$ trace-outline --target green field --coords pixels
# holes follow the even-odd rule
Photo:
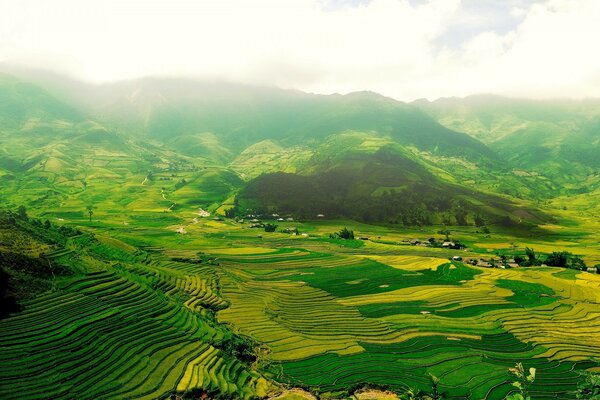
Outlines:
[[[85,229],[86,234],[70,238],[65,250],[47,253],[58,262],[87,264],[87,272],[60,279],[53,290],[26,301],[22,312],[0,322],[2,357],[2,397],[37,398],[41,396],[89,398],[156,398],[175,390],[184,391],[199,388],[249,398],[274,393],[279,383],[316,387],[322,392],[335,392],[357,384],[382,384],[399,391],[407,387],[428,389],[428,373],[440,377],[441,387],[452,398],[503,398],[512,388],[507,370],[517,362],[537,368],[538,376],[532,390],[535,399],[567,398],[579,380],[578,370],[598,367],[592,358],[600,355],[597,338],[600,334],[600,313],[595,305],[600,298],[600,276],[588,273],[570,274],[554,268],[498,269],[478,268],[446,260],[458,250],[428,249],[435,254],[416,254],[420,249],[401,242],[400,236],[414,237],[415,233],[357,224],[361,229],[380,236],[380,242],[365,241],[361,246],[346,246],[324,239],[318,232],[331,230],[331,224],[293,223],[311,236],[292,236],[280,233],[263,233],[261,238],[246,224],[205,219],[189,226],[183,235],[139,216],[132,219],[146,225],[134,229],[108,220]],[[251,365],[241,362],[220,347],[230,330],[263,345],[258,362]],[[201,263],[192,262],[200,251],[207,261]]]

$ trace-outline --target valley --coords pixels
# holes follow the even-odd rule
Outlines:
[[[600,265],[599,170],[594,156],[599,138],[594,120],[600,111],[594,102],[568,106],[537,104],[524,115],[495,103],[482,111],[473,99],[440,104],[402,103],[370,92],[325,96],[276,89],[154,79],[72,90],[80,84],[23,75],[2,77],[0,112],[0,251],[4,280],[3,305],[12,307],[0,322],[0,398],[243,398],[307,398],[309,392],[324,399],[351,398],[356,389],[391,390],[401,397],[413,390],[431,394],[433,378],[447,399],[503,399],[515,392],[511,370],[518,362],[537,371],[529,391],[533,399],[572,399],[584,372],[598,373],[600,350],[600,276],[593,267]],[[582,127],[573,138],[561,129],[550,144],[538,140],[550,114],[564,130],[574,120]],[[543,154],[534,161],[518,152],[535,144],[542,148],[527,155]],[[513,134],[524,142],[508,141]]]

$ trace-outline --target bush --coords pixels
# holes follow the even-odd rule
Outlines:
[[[264,226],[264,231],[267,232],[275,232],[276,229],[278,225],[269,223],[266,223]]]
[[[515,263],[519,264],[517,265],[521,265],[526,261],[525,257],[524,257],[520,255],[515,255],[514,258]]]
[[[547,257],[545,261],[546,265],[565,268],[570,268],[582,270],[586,269],[585,263],[581,257],[566,251],[560,252],[554,252]]]
[[[584,378],[579,384],[576,393],[576,399],[596,400],[600,400],[600,375],[591,373],[586,373],[582,374]]]
[[[219,348],[225,353],[247,364],[251,364],[255,362],[257,358],[254,349],[254,344],[249,341],[250,340],[234,335],[233,335],[223,340],[219,345],[215,345],[215,347]]]
[[[337,234],[340,238],[350,240],[355,239],[353,230],[348,230],[345,226],[344,228],[340,230]]]

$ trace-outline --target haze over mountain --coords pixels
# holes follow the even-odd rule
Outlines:
[[[550,219],[531,207],[519,214],[513,199],[531,201],[559,196],[567,191],[586,192],[597,188],[598,102],[513,100],[490,96],[483,96],[407,104],[370,92],[325,96],[280,89],[178,79],[147,79],[104,85],[91,85],[35,70],[11,71],[38,83],[32,84],[7,75],[2,79],[4,135],[13,150],[4,145],[2,161],[4,176],[17,186],[54,167],[52,183],[63,182],[73,193],[53,193],[58,203],[63,196],[90,196],[95,178],[119,177],[125,181],[132,179],[131,174],[157,173],[167,167],[156,168],[151,159],[172,163],[219,166],[212,173],[219,190],[205,198],[189,198],[195,180],[164,188],[175,203],[207,205],[224,200],[243,187],[240,199],[245,208],[279,211],[308,217],[323,213],[330,217],[349,217],[362,220],[411,224],[470,221],[483,214],[491,221],[526,221],[533,224]],[[74,166],[101,150],[134,157],[134,169],[111,169],[112,163],[82,175]],[[289,195],[290,190],[304,193],[306,197]]]

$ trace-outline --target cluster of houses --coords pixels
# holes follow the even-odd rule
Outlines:
[[[512,268],[518,268],[519,264],[513,259],[500,260],[479,258],[480,259],[473,258],[469,259],[465,259],[464,262],[475,266],[486,268],[499,268],[503,269]]]
[[[463,249],[466,247],[457,241],[444,240],[444,241],[437,240],[436,238],[430,238],[426,241],[422,241],[418,239],[404,240],[408,243],[413,246],[434,247],[438,247],[450,249]]]

